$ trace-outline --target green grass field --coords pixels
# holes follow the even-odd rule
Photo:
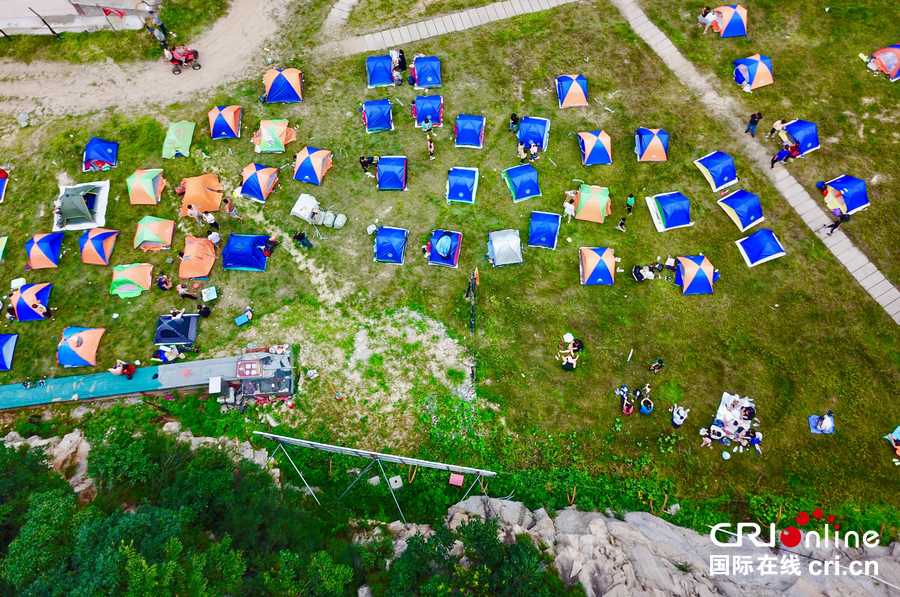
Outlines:
[[[399,1],[373,0],[360,0],[348,19],[348,24],[359,34],[382,30],[415,22],[421,21],[455,12],[490,4],[490,0],[407,0]]]
[[[705,36],[696,25],[695,7],[657,0],[641,0],[640,4],[683,53],[706,73],[712,72],[723,90],[741,98],[749,113],[760,111],[765,115],[759,132],[767,132],[774,120],[800,118],[817,124],[822,148],[787,167],[814,197],[816,181],[827,181],[845,173],[866,180],[872,207],[841,228],[895,285],[900,283],[900,268],[895,257],[896,222],[900,216],[900,180],[895,174],[900,166],[897,107],[900,103],[900,88],[882,75],[875,79],[857,54],[867,55],[900,39],[900,22],[877,17],[895,6],[889,2],[827,2],[823,0],[795,4],[766,0],[746,4],[749,12],[749,36],[721,39],[710,30]],[[771,57],[776,84],[756,90],[752,95],[743,93],[732,80],[733,60],[758,53]],[[772,143],[772,154],[778,148]],[[880,24],[873,28],[873,20]]]
[[[184,176],[217,171],[230,192],[239,182],[240,169],[252,161],[283,168],[304,144],[331,149],[338,157],[322,188],[291,181],[291,166],[280,171],[281,187],[264,206],[239,199],[244,223],[219,218],[224,233],[288,232],[300,226],[288,213],[297,195],[305,191],[350,219],[344,231],[329,231],[306,257],[279,248],[264,274],[214,270],[211,281],[223,292],[212,319],[201,324],[201,346],[215,354],[230,353],[251,340],[291,338],[313,357],[304,364],[325,370],[348,395],[337,403],[324,385],[309,385],[299,399],[304,411],[293,433],[414,453],[424,426],[398,444],[390,430],[420,411],[427,395],[442,391],[426,368],[414,369],[399,406],[372,409],[382,426],[356,416],[369,399],[381,400],[400,375],[370,358],[358,383],[347,366],[359,328],[407,307],[442,322],[478,359],[479,396],[500,411],[483,410],[484,430],[494,443],[513,442],[515,459],[489,451],[477,452],[481,465],[532,468],[574,467],[593,475],[605,473],[671,479],[681,495],[700,499],[760,492],[821,497],[824,502],[896,503],[896,472],[882,436],[898,424],[891,397],[897,394],[900,357],[895,324],[846,272],[762,175],[743,160],[738,146],[635,36],[612,6],[597,4],[564,7],[405,47],[409,59],[417,52],[440,56],[443,66],[444,127],[437,132],[437,160],[429,162],[424,141],[406,107],[418,93],[409,87],[366,90],[363,55],[340,61],[310,53],[312,62],[297,64],[306,72],[304,104],[262,105],[259,75],[212,98],[137,115],[97,114],[18,131],[4,139],[4,161],[14,162],[2,232],[11,236],[0,269],[9,279],[23,275],[25,239],[50,228],[49,212],[60,171],[80,182],[109,177],[114,185],[106,226],[122,230],[112,263],[151,262],[172,273],[164,261],[182,247],[185,232],[179,229],[172,251],[146,255],[130,249],[136,223],[145,213],[174,217],[179,201],[171,190]],[[99,357],[105,367],[117,357],[148,359],[155,317],[177,302],[156,289],[130,302],[108,296],[110,269],[82,265],[77,255],[77,234],[68,234],[60,269],[27,274],[29,282],[55,282],[51,303],[60,308],[56,321],[9,325],[21,334],[14,370],[0,378],[5,382],[72,373],[55,366],[54,348],[64,325],[107,326]],[[575,179],[610,187],[614,212],[605,225],[577,221],[564,226],[557,251],[525,248],[523,265],[493,269],[483,257],[489,231],[516,227],[525,237],[531,210],[561,212],[565,189],[575,188]],[[691,161],[715,149],[735,156],[742,187],[760,196],[768,226],[786,246],[787,257],[747,269],[733,242],[743,236],[715,202],[717,198]],[[580,287],[576,248],[613,246],[624,270],[668,256],[706,254],[722,275],[712,296],[686,296],[665,280],[636,285],[627,272],[618,274],[615,287]],[[762,458],[744,453],[725,463],[717,451],[700,450],[697,430],[709,422],[723,390],[756,399],[764,437]],[[510,111],[552,120],[549,149],[537,163],[543,197],[513,204],[499,171],[516,164],[514,136],[505,129]],[[694,226],[661,234],[655,231],[642,197],[676,189],[691,197]],[[408,155],[409,192],[379,192],[355,162],[360,155]],[[136,168],[163,167],[171,185],[157,209],[128,205],[124,181]],[[405,266],[372,263],[372,239],[364,231],[374,221],[411,230]],[[464,232],[460,269],[426,267],[417,249],[436,227]],[[288,118],[299,138],[283,156],[255,156],[249,139],[261,118]],[[119,167],[105,175],[80,174],[81,150],[92,134],[121,142]],[[448,206],[443,196],[447,170],[455,165],[482,169],[477,204]],[[666,128],[671,137],[668,163],[636,163],[632,135],[638,126]],[[242,139],[210,142],[205,117],[211,105],[244,105]],[[584,73],[596,102],[586,109],[558,110],[553,78],[562,73]],[[613,165],[582,168],[574,131],[605,129],[612,137]],[[159,156],[167,120],[199,122],[190,158],[163,161]],[[656,413],[616,420],[621,414],[613,389],[623,382],[633,387],[653,382]],[[357,108],[363,100],[395,97],[395,131],[366,136]],[[488,117],[484,150],[454,149],[451,126],[459,111]],[[575,372],[564,373],[552,354],[565,331],[583,339],[588,347]],[[462,300],[470,268],[481,268],[476,336],[468,336],[468,304]],[[837,412],[838,434],[827,438],[807,434],[806,416],[827,409]],[[826,145],[808,161],[790,168],[880,158],[877,152],[839,157]],[[666,409],[675,401],[692,409],[689,420],[673,441]],[[378,356],[418,364],[421,356],[401,343],[390,343]],[[613,229],[630,191],[640,198],[625,235]],[[237,329],[230,321],[251,301],[259,316],[251,329]],[[875,208],[851,222],[861,228],[880,213],[879,196],[871,186]],[[818,76],[795,83],[836,90],[830,77]],[[657,357],[668,363],[662,375],[651,377],[646,368]],[[861,81],[886,94],[895,90],[861,72]],[[895,242],[889,227],[878,231],[886,255]],[[860,246],[890,275],[890,268],[862,241]],[[832,135],[820,120],[821,137]]]

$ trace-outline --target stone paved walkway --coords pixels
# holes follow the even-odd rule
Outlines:
[[[371,34],[325,43],[316,50],[333,56],[344,56],[396,47],[408,43],[468,29],[492,22],[549,9],[558,6],[575,2],[579,0],[508,0],[487,5],[483,7],[470,9],[445,16]],[[337,5],[332,12],[338,9]]]
[[[722,121],[728,124],[733,135],[741,142],[746,156],[767,175],[775,187],[800,216],[803,221],[819,238],[860,284],[896,323],[900,324],[900,292],[850,240],[840,229],[830,237],[825,237],[823,227],[831,221],[822,208],[783,166],[777,165],[774,170],[770,168],[770,159],[771,148],[767,149],[758,141],[744,134],[745,122],[744,117],[749,111],[733,98],[719,95],[715,89],[677,49],[663,32],[653,24],[633,0],[610,0],[619,10],[639,37],[652,49],[686,86],[699,96],[704,105]]]

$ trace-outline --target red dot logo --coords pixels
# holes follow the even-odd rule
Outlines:
[[[799,526],[805,526],[809,521],[809,515],[805,512],[800,512],[796,517],[796,521]]]
[[[839,524],[835,524],[834,526],[834,530],[838,530],[840,529],[840,525]]]
[[[831,523],[832,523],[835,521],[835,517],[831,515],[830,514],[827,518],[827,521]]]
[[[821,518],[823,513],[821,509],[817,508],[813,510],[813,517],[817,519]]]
[[[791,548],[795,547],[801,543],[801,534],[798,528],[792,527],[787,527],[781,532],[780,537],[781,543],[785,546]]]

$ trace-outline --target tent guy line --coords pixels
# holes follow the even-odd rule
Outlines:
[[[695,93],[706,106],[723,120],[729,123],[732,134],[741,146],[746,157],[765,173],[773,185],[815,234],[831,221],[801,184],[784,168],[770,169],[769,164],[770,156],[759,142],[742,134],[746,123],[738,115],[748,111],[732,98],[720,95],[714,88],[678,50],[665,34],[651,22],[634,0],[611,0],[638,36],[653,50],[688,89]],[[856,280],[896,323],[900,325],[900,292],[852,242],[841,230],[837,230],[829,237],[819,238]]]

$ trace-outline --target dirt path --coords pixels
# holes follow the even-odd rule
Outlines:
[[[26,111],[45,117],[83,114],[108,108],[131,109],[149,104],[162,105],[178,101],[186,101],[226,83],[245,77],[254,68],[261,73],[265,67],[263,59],[256,56],[263,45],[276,31],[288,0],[233,0],[230,11],[190,45],[200,52],[202,70],[183,72],[176,78],[162,59],[153,63],[75,65],[55,62],[33,62],[29,65],[8,61],[0,61],[0,112],[17,114]]]

